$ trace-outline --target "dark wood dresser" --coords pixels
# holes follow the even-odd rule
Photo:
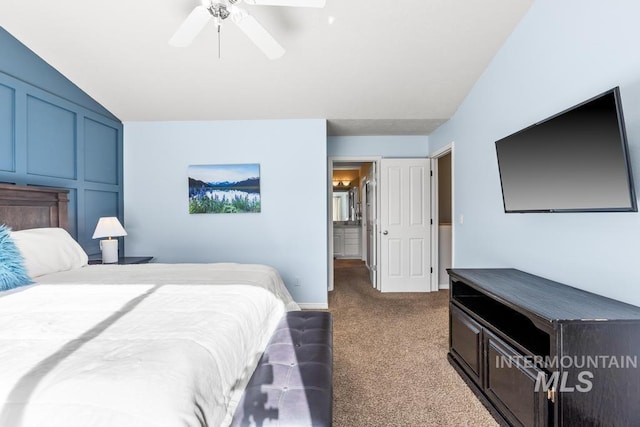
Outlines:
[[[449,361],[501,424],[519,426],[640,426],[640,308],[513,269],[450,269],[450,342]]]

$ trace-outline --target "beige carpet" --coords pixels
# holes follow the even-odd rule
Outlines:
[[[334,427],[379,426],[498,426],[492,417],[450,365],[446,358],[448,347],[448,295],[446,291],[422,294],[383,294],[371,288],[366,267],[360,262],[336,260],[334,291],[329,295],[329,310],[334,314]]]

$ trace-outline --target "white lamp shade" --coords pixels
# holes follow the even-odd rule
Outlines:
[[[127,233],[119,221],[117,217],[101,217],[99,220],[93,235],[92,238],[94,239],[106,237],[109,238],[113,237],[126,236]]]

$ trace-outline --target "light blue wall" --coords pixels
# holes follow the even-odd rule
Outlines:
[[[90,239],[100,216],[122,216],[122,125],[115,117],[67,79],[0,27],[0,182],[22,185],[32,185],[69,188],[69,230],[89,254],[99,253],[98,242]]]
[[[369,156],[392,157],[426,157],[428,153],[428,136],[345,136],[343,137],[328,137],[327,142],[327,153],[329,157],[353,157],[361,156],[365,157]]]
[[[640,57],[638,53],[640,2],[617,0],[537,0],[473,88],[453,118],[430,136],[430,152],[454,141],[455,209],[455,264],[459,267],[513,267],[620,300],[640,305],[640,271],[637,267],[640,241],[640,215],[636,213],[504,214],[503,209],[494,141],[616,86],[620,85],[636,189],[640,187]],[[459,223],[459,216],[464,214],[464,224]]]
[[[270,121],[147,122],[126,122],[124,164],[125,186],[125,219],[127,224],[126,251],[129,255],[154,255],[158,262],[239,262],[268,264],[278,269],[294,298],[297,302],[327,305],[327,215],[326,120],[275,120]],[[239,163],[259,163],[261,177],[261,214],[188,214],[187,167],[193,164],[234,164]]]

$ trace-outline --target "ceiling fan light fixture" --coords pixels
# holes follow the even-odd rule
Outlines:
[[[209,20],[214,20],[218,31],[218,45],[219,43],[221,21],[229,17],[250,40],[270,59],[276,59],[284,55],[285,50],[261,24],[252,16],[234,5],[243,0],[201,0],[201,5],[196,7],[184,21],[169,41],[170,45],[178,47],[188,46],[202,30]],[[244,0],[246,4],[254,5],[277,6],[308,7],[324,7],[326,0]]]
[[[227,8],[227,7],[221,5],[220,7],[219,5],[218,11],[219,17],[224,20],[225,19],[230,16],[230,12]]]

